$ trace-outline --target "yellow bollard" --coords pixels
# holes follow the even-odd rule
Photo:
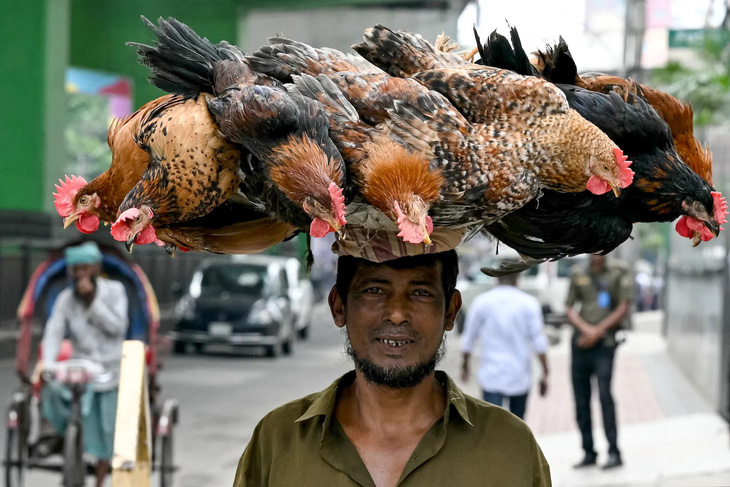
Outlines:
[[[112,460],[112,487],[150,487],[150,467],[151,445],[150,415],[145,356],[145,346],[142,341],[129,341],[123,342],[119,390],[114,442],[114,454]]]

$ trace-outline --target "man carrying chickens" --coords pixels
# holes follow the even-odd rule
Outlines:
[[[269,413],[257,426],[239,464],[233,487],[310,485],[405,486],[445,485],[551,486],[548,464],[528,427],[505,410],[465,395],[444,372],[434,369],[444,354],[445,332],[450,331],[461,305],[461,296],[455,286],[458,270],[457,254],[451,250],[434,254],[403,257],[379,263],[348,255],[339,257],[336,283],[329,295],[329,305],[335,324],[347,331],[347,350],[355,364],[355,369],[336,380],[329,388],[285,405]]]
[[[628,313],[633,291],[632,276],[622,263],[615,261],[607,261],[605,255],[591,255],[588,269],[573,268],[566,306],[567,319],[575,328],[572,344],[572,359],[571,372],[575,399],[577,423],[581,432],[584,457],[575,467],[580,468],[595,465],[597,457],[593,442],[590,399],[591,395],[591,377],[595,375],[597,379],[604,427],[609,446],[608,459],[602,469],[621,467],[622,461],[617,442],[617,427],[614,401],[611,392],[611,384],[616,345],[616,330]],[[574,307],[578,302],[581,306],[578,312]]]

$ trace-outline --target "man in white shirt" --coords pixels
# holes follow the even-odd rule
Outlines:
[[[498,286],[476,297],[470,308],[466,320],[461,349],[463,354],[462,379],[466,382],[470,378],[469,360],[477,342],[481,341],[481,362],[477,374],[477,379],[482,390],[485,401],[502,406],[506,398],[509,402],[509,410],[518,417],[524,418],[528,394],[531,386],[531,353],[537,354],[542,366],[543,374],[540,383],[540,396],[547,394],[548,364],[546,354],[548,343],[543,331],[543,322],[541,308],[537,299],[517,288],[517,274],[500,277]]]
[[[88,242],[78,246],[66,248],[64,253],[72,284],[59,294],[46,325],[42,341],[45,368],[53,369],[63,340],[66,335],[73,345],[72,359],[86,359],[100,365],[105,370],[88,387],[83,398],[83,438],[84,450],[97,458],[97,487],[101,486],[110,469],[110,461],[113,454],[113,444],[122,343],[128,326],[128,299],[123,283],[100,277],[103,255],[95,243]],[[64,434],[70,415],[71,391],[56,380],[46,383],[42,391],[42,413],[60,434]]]

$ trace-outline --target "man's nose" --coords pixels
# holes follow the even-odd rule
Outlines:
[[[385,305],[385,314],[384,318],[395,324],[407,323],[410,319],[410,302],[405,295],[395,294],[390,296]]]

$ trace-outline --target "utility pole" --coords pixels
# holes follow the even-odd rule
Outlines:
[[[624,76],[629,77],[639,82],[643,81],[644,74],[641,63],[643,42],[646,23],[646,0],[626,0],[624,39],[624,49],[623,58]]]

